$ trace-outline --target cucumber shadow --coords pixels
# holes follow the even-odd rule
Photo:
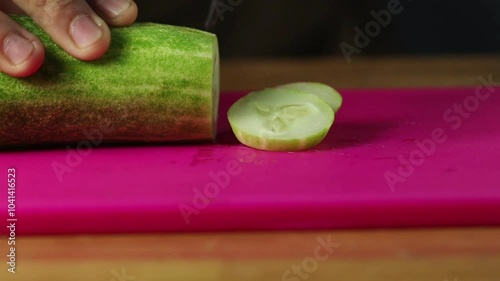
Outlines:
[[[383,120],[366,122],[355,121],[348,121],[338,120],[333,125],[325,139],[314,149],[326,151],[340,149],[356,147],[379,142],[384,139],[387,139],[394,128],[393,122]]]
[[[367,121],[353,120],[349,118],[343,118],[342,113],[334,123],[324,140],[316,146],[308,151],[329,151],[357,147],[375,143],[379,143],[385,139],[391,138],[397,128],[397,124],[392,120],[383,120],[385,119]],[[150,142],[139,141],[133,142],[124,142],[103,143],[98,146],[104,148],[143,147],[163,147],[204,146],[208,147],[215,146],[245,146],[238,141],[229,124],[227,116],[227,112],[232,104],[244,95],[240,94],[222,94],[220,98],[218,125],[218,133],[215,141],[209,140],[204,141]],[[61,150],[66,148],[68,144],[42,144],[36,145],[28,144],[24,145],[19,141],[21,144],[16,146],[0,147],[0,152],[54,150]],[[69,147],[76,147],[74,141]],[[5,136],[15,140],[15,136]]]
[[[309,150],[312,151],[328,151],[341,149],[355,147],[378,142],[389,137],[396,125],[393,120],[371,120],[366,122],[350,120],[342,117],[341,110],[338,117],[335,121],[327,135],[321,143]],[[233,133],[227,118],[227,112],[232,104],[245,95],[242,93],[226,93],[221,95],[220,99],[218,129],[216,144],[229,146],[242,145]]]
[[[378,142],[388,137],[393,128],[392,123],[380,121],[382,122],[369,122],[365,123],[349,122],[335,122],[326,137],[316,146],[310,149],[310,151],[329,151],[355,147]],[[224,126],[221,129],[217,137],[216,144],[229,146],[242,145],[237,139],[230,128]]]

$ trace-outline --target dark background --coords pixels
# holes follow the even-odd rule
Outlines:
[[[217,18],[217,26],[213,31],[218,35],[222,57],[285,57],[335,55],[342,55],[339,43],[345,42],[354,46],[354,26],[364,29],[367,23],[373,20],[370,10],[379,11],[387,8],[389,0],[358,1],[312,0],[308,1],[292,0],[219,0],[220,12],[224,4],[239,3],[230,11],[224,12],[222,16]],[[361,55],[412,54],[443,54],[500,53],[500,0],[459,1],[400,0],[403,12],[392,16],[390,24],[381,30],[378,36],[373,38],[368,46],[362,49]],[[135,0],[139,7],[139,21],[148,21],[203,28],[210,6],[209,0],[170,0],[165,3],[148,0]]]

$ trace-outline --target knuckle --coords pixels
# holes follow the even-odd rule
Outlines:
[[[77,4],[77,0],[16,0],[12,1],[21,7],[36,20],[39,25],[45,26],[53,24],[63,17],[67,14],[71,13],[73,11],[70,7]]]
[[[47,16],[58,16],[66,11],[67,13],[68,9],[67,8],[72,5],[77,1],[74,0],[32,0],[30,1],[34,4],[31,6],[38,10],[42,10]]]

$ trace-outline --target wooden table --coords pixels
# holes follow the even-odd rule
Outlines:
[[[274,280],[360,280],[441,281],[448,280],[473,281],[500,280],[500,227],[485,228],[415,229],[306,231],[302,232],[268,232],[132,235],[17,237],[17,274],[9,274],[6,268],[6,239],[0,239],[2,267],[0,280],[55,281],[59,280],[84,281],[212,280],[224,281],[247,280],[269,281]],[[339,88],[454,86],[477,85],[476,76],[492,74],[496,80],[500,81],[500,56],[468,57],[365,58],[359,57],[348,65],[343,58],[329,58],[306,60],[265,60],[227,61],[222,63],[222,90],[257,89],[282,83],[303,80],[314,80],[328,83]],[[318,239],[329,240],[336,245],[330,253],[322,249],[321,256],[315,255],[316,248],[320,245]]]

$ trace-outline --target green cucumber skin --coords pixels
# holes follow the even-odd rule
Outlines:
[[[210,140],[215,138],[219,94],[217,37],[213,34],[188,28],[148,23],[138,23],[129,27],[111,28],[112,42],[108,52],[100,59],[90,62],[84,62],[72,57],[61,49],[28,17],[14,17],[17,21],[40,38],[46,49],[46,56],[43,66],[36,74],[27,78],[19,79],[0,74],[0,146],[73,143],[86,139],[88,131],[99,130],[103,122],[113,128],[104,135],[103,142],[156,142]]]

